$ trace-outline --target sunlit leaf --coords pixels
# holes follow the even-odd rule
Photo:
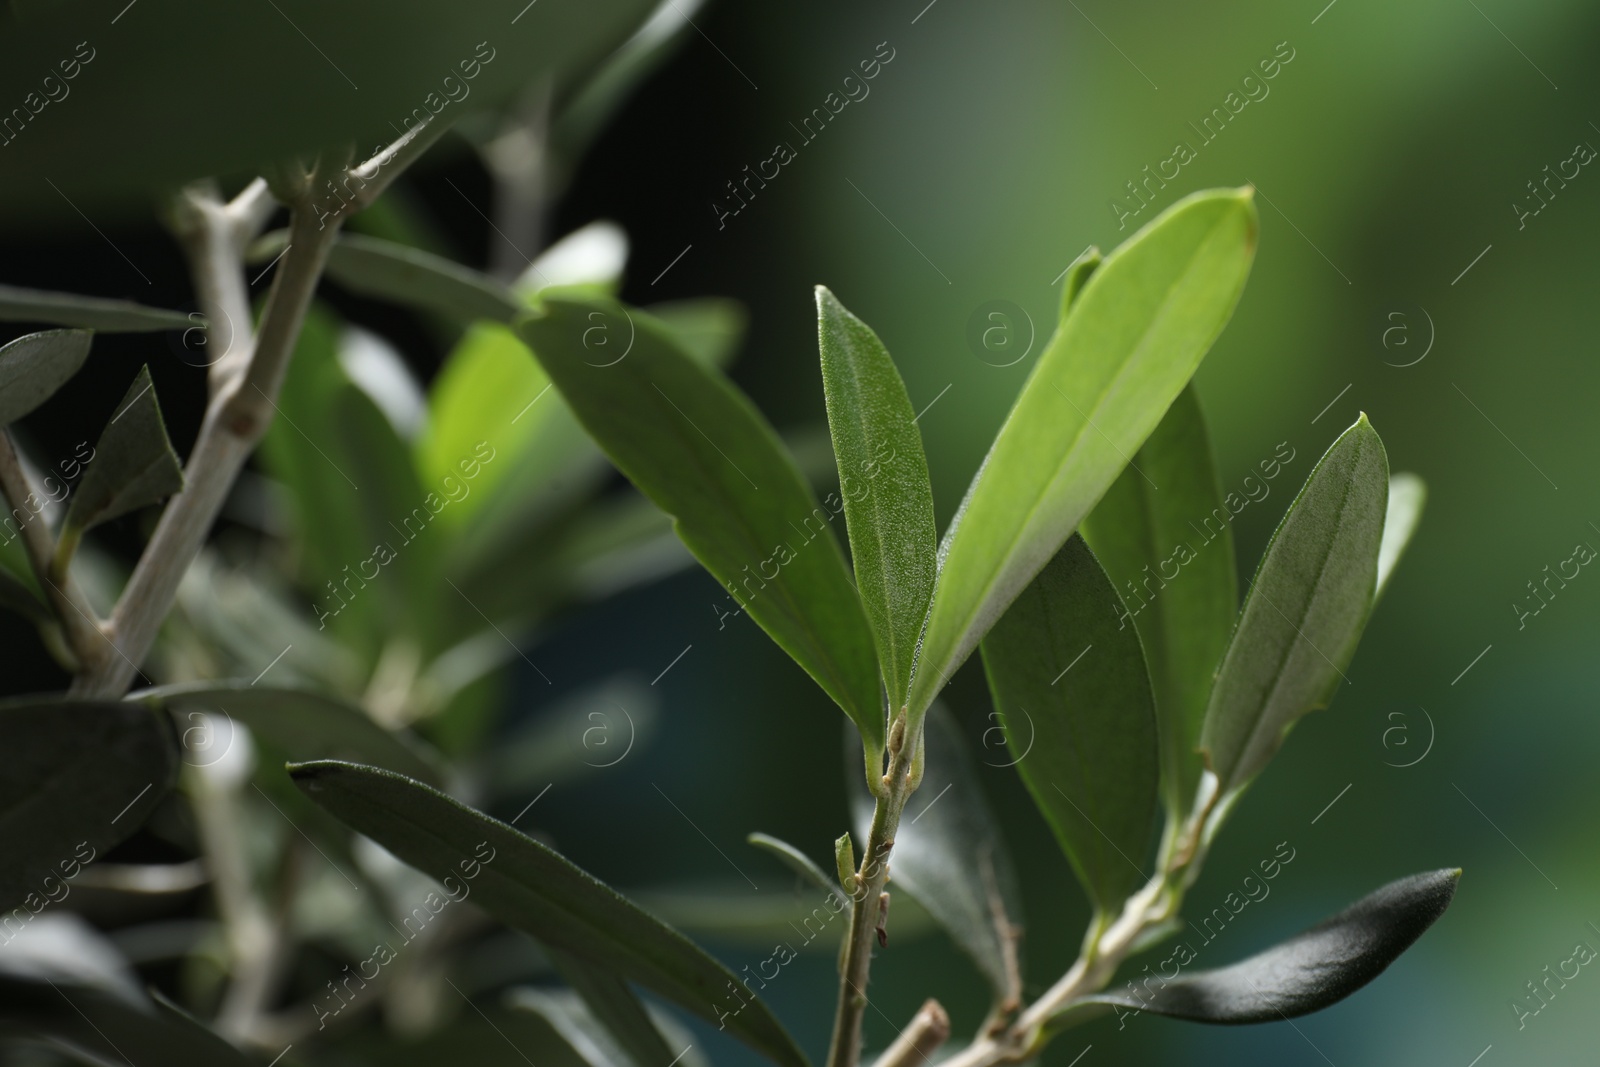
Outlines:
[[[833,698],[859,727],[870,751],[882,749],[886,721],[871,632],[831,526],[844,504],[819,505],[773,431],[751,402],[722,376],[686,355],[653,319],[603,302],[548,296],[540,313],[521,322],[521,331],[586,428],[625,474],[675,520],[679,537],[746,610]]]
[[[1271,539],[1250,588],[1210,698],[1200,743],[1225,795],[1247,784],[1273,757],[1291,726],[1307,712],[1326,706],[1343,677],[1372,607],[1388,493],[1387,459],[1380,439],[1363,414],[1323,455]]]
[[[467,887],[475,904],[500,921],[648,987],[715,1023],[720,1012],[735,1035],[781,1064],[804,1067],[806,1059],[766,1006],[756,999],[725,1005],[731,988],[740,988],[734,975],[697,946],[555,852],[509,826],[465,806],[423,784],[389,772],[353,764],[323,761],[290,766],[290,773],[308,797],[355,830],[371,838],[405,862],[436,879]]]
[[[895,364],[876,334],[842,305],[825,286],[816,287],[821,365],[828,416],[839,472],[855,580],[872,631],[887,692],[897,702],[906,691],[935,579],[937,538],[929,476],[915,414]]]
[[[94,456],[72,496],[63,527],[63,542],[92,527],[161,500],[183,489],[183,470],[168,438],[148,367],[143,367],[97,440]]]
[[[1146,863],[1159,801],[1159,752],[1153,697],[1136,628],[1126,620],[1126,607],[1081,537],[1072,536],[990,631],[981,648],[997,710],[1018,771],[1100,913],[1114,916],[1124,898],[1150,876]]]
[[[82,367],[90,349],[92,334],[89,330],[63,329],[25,335],[0,347],[0,427],[7,426],[31,412],[51,396]]]
[[[1253,257],[1258,222],[1248,189],[1198,193],[1174,205],[1115,251],[1091,274],[1032,371],[941,544],[941,569],[913,686],[912,712],[924,708],[1012,601],[1048,561],[1126,465],[1186,383],[1234,310]]]
[[[1420,522],[1427,495],[1425,483],[1419,476],[1408,472],[1398,472],[1390,476],[1388,501],[1378,559],[1375,599],[1381,595],[1395,567],[1404,553]]]
[[[1392,882],[1308,930],[1265,951],[1230,966],[1129,982],[1127,991],[1117,990],[1091,998],[1092,1002],[1116,1006],[1120,1018],[1143,1011],[1201,1022],[1230,1024],[1270,1022],[1315,1012],[1344,999],[1376,978],[1407,949],[1444,913],[1455,893],[1461,871],[1456,869],[1418,874]],[[1162,967],[1169,966],[1171,958],[1194,957],[1193,947],[1184,943]]]
[[[39,911],[77,870],[132,834],[172,786],[177,768],[177,752],[172,730],[162,717],[139,705],[58,700],[0,704],[0,736],[5,738],[7,769],[0,781],[0,881],[0,911],[25,903]]]
[[[1190,386],[1181,392],[1151,436],[1081,526],[1082,534],[1119,592],[1143,643],[1160,727],[1163,790],[1169,810],[1182,816],[1194,801],[1203,768],[1198,743],[1211,686],[1234,626],[1238,600],[1231,513],[1224,505],[1199,400]]]
[[[148,307],[129,301],[0,285],[0,321],[35,322],[82,328],[106,333],[127,332],[146,332],[190,328],[203,324],[203,320],[175,311]]]

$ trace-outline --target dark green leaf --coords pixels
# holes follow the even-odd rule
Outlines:
[[[558,949],[549,949],[550,956],[568,985],[580,998],[595,1022],[614,1039],[623,1055],[637,1065],[673,1064],[676,1055],[663,1038],[640,999],[622,978],[580,956]]]
[[[1422,873],[1392,882],[1301,934],[1252,957],[1226,967],[1129,983],[1129,992],[1118,991],[1091,998],[1091,1002],[1203,1022],[1231,1024],[1270,1022],[1315,1012],[1340,1001],[1372,981],[1417,940],[1445,911],[1454,896],[1461,870],[1457,869]]]
[[[941,568],[914,683],[913,713],[925,707],[1011,602],[1051,558],[1136,452],[1190,377],[1234,310],[1253,258],[1258,222],[1248,189],[1198,193],[1177,203],[1115,251],[1091,274],[1032,371],[941,544]]]
[[[1372,606],[1388,493],[1387,459],[1380,439],[1363,414],[1323,455],[1271,539],[1250,588],[1210,698],[1200,742],[1224,795],[1243,787],[1270,761],[1293,724],[1306,713],[1327,705],[1353,655]]]
[[[155,503],[183,489],[183,470],[168,438],[148,367],[142,368],[95,444],[95,458],[88,466],[73,495],[63,526],[63,542],[98,524]]]
[[[1228,645],[1239,604],[1230,511],[1224,505],[1202,413],[1192,387],[1186,387],[1129,465],[1082,524],[1081,532],[1121,595],[1143,643],[1151,678],[1161,742],[1162,778],[1168,810],[1181,817],[1193,803],[1204,766],[1197,747],[1214,674]]]
[[[937,534],[927,466],[913,408],[893,360],[874,332],[841,304],[825,286],[816,287],[820,355],[828,418],[837,460],[856,584],[871,628],[886,689],[895,709],[905,696],[936,573]]]
[[[843,506],[819,506],[774,432],[750,401],[719,374],[685,355],[655,321],[607,303],[551,296],[543,301],[543,312],[521,322],[520,331],[584,425],[623,472],[675,520],[680,537],[734,598],[839,704],[860,729],[870,751],[881,750],[886,728],[871,631],[830,525]]]
[[[424,742],[409,733],[391,732],[374,721],[359,707],[311,690],[262,686],[241,680],[218,683],[210,682],[180,683],[130,693],[128,700],[154,702],[171,709],[181,736],[196,728],[194,715],[199,711],[214,712],[235,720],[277,747],[289,758],[299,761],[323,758],[344,759],[377,765],[432,784],[442,783],[444,775],[439,759]],[[196,752],[194,758],[204,759],[208,754]]]
[[[1405,471],[1391,475],[1389,485],[1389,495],[1379,553],[1374,599],[1380,596],[1400,559],[1404,553],[1420,522],[1427,495],[1425,483],[1419,476]]]
[[[0,346],[0,428],[5,427],[33,411],[79,371],[89,353],[92,338],[90,330],[62,329],[29,334]]]
[[[379,769],[329,761],[290,766],[290,774],[310,798],[353,829],[372,838],[403,861],[437,879],[450,878],[470,888],[472,901],[491,915],[549,945],[583,956],[593,963],[646,986],[716,1023],[719,1006],[734,1034],[780,1063],[804,1067],[806,1059],[766,1006],[754,999],[741,1010],[721,1005],[739,985],[734,975],[697,946],[552,850],[507,825],[463,805],[421,783]]]
[[[1136,628],[1127,623],[1125,606],[1081,536],[1070,539],[1001,617],[981,647],[990,685],[1018,771],[1100,913],[1113,916],[1129,893],[1149,877],[1144,868],[1159,800],[1159,753],[1153,697]]]
[[[930,709],[924,725],[925,761],[923,782],[901,822],[895,838],[890,871],[891,889],[903,890],[923,906],[952,939],[972,959],[992,987],[995,1003],[1011,1010],[1020,1004],[1022,907],[1012,860],[999,826],[985,798],[956,721],[943,705],[936,702]],[[859,839],[865,841],[873,812],[873,800],[858,779],[852,789],[852,808]]]
[[[149,710],[133,704],[68,701],[37,701],[0,705],[0,737],[5,737],[6,771],[0,782],[0,911],[36,898],[42,903],[77,869],[132,834],[171,787],[177,771],[177,752],[170,725]]]
[[[83,328],[105,333],[128,332],[147,332],[204,326],[204,319],[176,311],[147,307],[130,301],[102,298],[0,285],[0,321],[36,322]]]
[[[129,1000],[96,988],[0,977],[0,1028],[58,1041],[93,1057],[93,1063],[148,1064],[180,1063],[197,1067],[249,1067],[255,1062],[164,998]]]
[[[32,587],[14,574],[8,567],[0,565],[0,607],[14,612],[35,623],[45,623],[51,621],[54,616]]]

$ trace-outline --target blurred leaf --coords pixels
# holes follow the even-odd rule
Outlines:
[[[1111,254],[1091,276],[1041,356],[988,453],[941,545],[941,569],[914,684],[913,712],[925,707],[1011,602],[1047,562],[1109,486],[1186,383],[1234,310],[1253,257],[1258,226],[1249,189],[1203,192],[1179,201]]]
[[[129,332],[149,332],[176,329],[186,329],[203,324],[203,320],[180,312],[148,307],[129,301],[0,285],[0,321],[36,322],[83,328],[104,333]]]
[[[789,939],[801,953],[836,954],[848,922],[825,922],[835,905],[809,887],[790,886],[780,891],[751,891],[747,883],[725,888],[709,888],[701,885],[639,888],[632,895],[642,906],[680,930],[715,943],[769,952],[775,943]],[[894,899],[891,931],[897,943],[929,935],[940,929],[917,899],[908,895]],[[805,941],[794,940],[797,925],[809,935]],[[852,765],[859,757],[851,754]]]
[[[895,840],[890,872],[890,889],[902,889],[917,900],[984,974],[994,993],[995,1003],[1011,1010],[1020,1005],[1022,909],[1013,863],[998,822],[985,798],[956,720],[944,705],[936,702],[929,710],[924,726],[925,768],[915,812],[901,822]],[[862,785],[852,786],[852,810],[859,838],[865,842],[873,813],[873,800]],[[898,912],[890,931],[898,931]]]
[[[251,1067],[254,1061],[157,993],[155,1001],[142,997],[136,1003],[91,987],[0,978],[0,1027],[59,1042],[91,1058],[93,1063],[180,1063],[197,1067]]]
[[[507,1005],[471,1002],[471,1010],[462,1010],[455,1018],[423,1035],[400,1036],[388,1027],[371,1026],[353,1029],[339,1036],[332,1056],[316,1063],[360,1065],[380,1064],[384,1067],[438,1067],[442,1064],[467,1064],[473,1067],[527,1067],[530,1061],[540,1067],[595,1067],[593,1061],[578,1053],[547,1019],[518,1005],[522,990],[511,990],[506,996]]]
[[[1137,630],[1125,623],[1126,608],[1082,537],[1073,536],[1016,600],[983,642],[982,652],[996,708],[1019,772],[1101,915],[1114,916],[1125,898],[1149,877],[1141,866],[1149,850],[1159,798],[1159,750],[1153,698]]]
[[[1347,997],[1373,980],[1407,949],[1445,912],[1455,894],[1461,870],[1453,869],[1418,874],[1392,882],[1303,933],[1231,966],[1142,982],[1137,993],[1113,992],[1090,998],[1092,1002],[1203,1022],[1230,1024],[1272,1022],[1318,1011]]]
[[[635,750],[645,748],[658,727],[660,710],[657,692],[638,678],[623,675],[587,685],[524,718],[480,754],[482,778],[492,797],[529,796],[553,783],[571,781],[584,773],[617,765]],[[503,639],[493,635],[501,649],[506,648]]]
[[[825,286],[816,287],[820,357],[828,417],[838,465],[855,581],[870,625],[893,715],[908,691],[911,671],[936,576],[937,534],[927,465],[912,405],[893,360],[875,333],[841,304]],[[854,493],[851,481],[865,489]]]
[[[838,545],[829,528],[836,512],[819,506],[773,430],[748,399],[719,374],[687,357],[653,319],[603,303],[552,296],[544,301],[544,313],[524,320],[519,328],[580,419],[623,472],[673,518],[685,544],[763,628],[831,695],[861,730],[869,751],[883,749],[885,720],[870,629]]]
[[[45,623],[53,620],[52,612],[40,598],[34,588],[16,576],[8,567],[0,566],[0,607],[13,612],[35,623]]]
[[[339,236],[330,249],[326,266],[326,275],[359,294],[442,315],[463,322],[486,319],[508,323],[523,307],[508,288],[486,275],[437,254],[381,238],[347,233]],[[251,249],[251,260],[264,263],[280,255],[286,245],[287,231],[281,230],[262,236]]]
[[[73,495],[63,524],[62,541],[64,547],[89,528],[159,501],[183,489],[182,465],[170,444],[147,365],[134,380],[107,426],[103,429],[95,447],[95,461],[89,463]]]
[[[1425,483],[1419,476],[1408,472],[1401,472],[1390,475],[1389,494],[1379,552],[1374,600],[1381,595],[1395,567],[1404,553],[1420,522],[1427,495]]]
[[[174,783],[178,757],[170,725],[149,710],[135,705],[61,700],[18,700],[0,706],[0,735],[5,738],[7,771],[0,779],[0,854],[6,858],[0,869],[0,911],[37,899],[43,908],[46,896],[55,892],[46,879],[57,882],[134,832]]]
[[[651,305],[644,309],[672,334],[679,347],[696,360],[709,366],[724,368],[730,363],[745,335],[748,322],[748,313],[740,302],[729,298],[707,297],[665,302]]]
[[[1149,668],[1160,735],[1163,784],[1168,810],[1180,817],[1186,815],[1195,798],[1204,765],[1198,753],[1199,736],[1214,675],[1228,644],[1239,605],[1231,515],[1224,505],[1202,412],[1191,385],[1181,392],[1151,436],[1081,526],[1082,535],[1120,593],[1140,636]],[[1218,514],[1223,517],[1218,532],[1209,532]]]
[[[0,347],[0,428],[7,426],[33,411],[79,371],[89,352],[93,334],[88,330],[64,329],[28,334]]]
[[[589,1035],[592,1042],[603,1034],[614,1039],[615,1053],[602,1062],[601,1067],[611,1063],[630,1061],[638,1065],[673,1064],[676,1058],[638,997],[622,978],[577,956],[558,949],[549,949],[551,957],[565,981],[580,998],[594,1027],[601,1033]],[[547,1017],[560,1030],[555,1018]]]
[[[195,710],[208,711],[236,720],[296,761],[324,758],[353,760],[380,766],[432,784],[444,781],[444,771],[439,759],[422,740],[407,732],[391,732],[372,720],[362,708],[312,690],[262,686],[239,681],[178,683],[133,692],[125,699],[156,703],[170,709],[182,735],[193,729]]]
[[[1322,456],[1271,539],[1254,578],[1211,694],[1201,737],[1202,748],[1224,796],[1246,785],[1270,761],[1293,724],[1306,713],[1327,705],[1353,655],[1372,606],[1387,499],[1388,469],[1383,443],[1363,414]]]
[[[570,1045],[589,1067],[654,1067],[659,1063],[670,1067],[679,1062],[685,1067],[707,1067],[708,1060],[693,1049],[691,1036],[663,1013],[649,1010],[645,1020],[672,1040],[672,1048],[681,1043],[692,1046],[675,1055],[669,1050],[663,1059],[658,1052],[645,1061],[627,1051],[600,1022],[580,998],[569,991],[524,987],[509,989],[504,1000],[511,1008],[540,1017]]]
[[[614,296],[620,284],[629,249],[626,233],[615,223],[605,220],[596,220],[564,235],[549,246],[523,270],[512,286],[513,291],[530,307],[539,291],[556,286],[581,286],[608,296]]]
[[[831,878],[801,850],[775,837],[762,833],[750,833],[746,839],[747,843],[771,854],[802,879],[814,887],[830,893],[843,900],[844,894],[839,884]]]
[[[1063,321],[1089,279],[1104,261],[1104,257],[1098,246],[1090,245],[1070,264],[1065,273],[1065,280],[1061,303],[1060,316]]]
[[[329,761],[291,766],[294,781],[315,802],[404,861],[436,879],[462,878],[475,869],[471,898],[490,915],[554,947],[567,950],[648,987],[709,1020],[717,1022],[716,1006],[735,976],[697,946],[555,852],[505,824],[473,810],[420,783],[379,769]],[[752,1000],[728,1022],[735,1035],[780,1063],[804,1067],[806,1059],[764,1004]]]

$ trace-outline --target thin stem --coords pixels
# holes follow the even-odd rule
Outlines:
[[[36,512],[27,501],[39,500],[20,461],[9,430],[0,430],[0,487],[14,512],[20,510],[29,514],[19,526],[28,558],[81,670],[90,669],[110,656],[110,645],[89,602],[69,573],[52,578],[56,547],[43,519],[42,508]]]
[[[936,999],[931,998],[926,1001],[900,1035],[875,1062],[873,1067],[923,1067],[931,1062],[933,1056],[949,1037],[951,1026],[948,1014]]]

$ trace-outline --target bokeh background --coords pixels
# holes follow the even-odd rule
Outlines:
[[[1399,875],[1447,865],[1466,869],[1454,908],[1380,980],[1335,1008],[1296,1022],[1220,1030],[1156,1019],[1096,1022],[1058,1040],[1045,1063],[1564,1064],[1593,1060],[1600,977],[1585,970],[1521,1028],[1511,1004],[1581,941],[1600,949],[1600,861],[1596,857],[1600,579],[1584,571],[1534,616],[1528,583],[1600,536],[1597,492],[1600,174],[1587,167],[1538,201],[1529,187],[1584,145],[1600,145],[1600,9],[1570,0],[1359,0],[1116,5],[1099,0],[903,0],[867,6],[828,1],[806,5],[714,3],[592,148],[551,216],[552,236],[601,217],[621,223],[633,244],[623,297],[636,302],[720,293],[746,303],[752,327],[732,374],[780,428],[799,431],[824,419],[810,286],[823,281],[884,337],[920,410],[942,528],[1055,321],[1058,274],[1089,243],[1109,249],[1181,194],[1209,186],[1255,184],[1263,226],[1259,257],[1240,308],[1196,378],[1227,487],[1286,441],[1297,458],[1236,524],[1242,581],[1315,457],[1364,410],[1385,439],[1393,469],[1419,472],[1431,489],[1426,516],[1331,709],[1307,718],[1243,803],[1189,900],[1205,911],[1283,841],[1296,851],[1265,902],[1251,905],[1206,954],[1213,965],[1257,951]],[[552,679],[519,678],[505,706],[508,719],[535,717],[594,680],[633,671],[659,704],[659,727],[615,765],[562,785],[540,804],[540,825],[578,862],[622,887],[767,894],[791,891],[793,878],[742,839],[766,830],[821,857],[848,822],[838,711],[747,619],[718,628],[716,583],[695,569],[559,617],[526,648]],[[181,144],[225,142],[237,168],[252,138],[337,135],[350,88],[268,12],[250,47],[129,59],[108,48],[76,86],[99,74],[130,93],[110,144],[67,143],[59,172],[4,158],[0,281],[193,307],[176,253],[140,184],[185,175]],[[979,766],[1023,876],[1029,989],[1041,990],[1074,956],[1087,909],[1065,863],[1011,770]],[[194,437],[205,385],[169,338],[108,337],[96,346],[104,378],[83,377],[29,425],[64,456],[93,431],[139,362],[150,361],[181,452]],[[967,1033],[986,1002],[979,975],[938,933],[909,926],[875,962],[868,1047],[881,1047],[927,995],[937,995]],[[455,257],[483,265],[500,239],[466,200],[488,194],[477,158],[447,143],[405,186]],[[736,215],[719,220],[714,204],[852,70],[883,48],[894,54],[869,89]],[[821,1056],[832,1011],[831,951],[789,966],[766,994],[813,1055]],[[297,96],[255,100],[249,124],[168,103],[200,97],[230,63],[245,63],[242,80],[288,71]],[[387,337],[426,380],[439,356],[406,315],[333,291],[346,315]],[[437,79],[375,46],[343,64],[366,92],[416,96]],[[455,41],[477,40],[478,3],[368,14]],[[1293,56],[1210,144],[1192,129],[1264,60]],[[968,666],[947,695],[981,761],[990,706],[979,671]],[[6,629],[7,690],[59,684],[27,634]],[[1198,153],[1140,212],[1129,188],[1181,141]],[[1007,301],[1015,346],[1000,353],[970,342],[972,321]],[[768,947],[725,938],[716,948],[734,967],[766,958]],[[316,37],[321,17],[362,28],[356,16],[285,4]],[[180,19],[199,10],[145,0],[125,17]],[[701,1028],[717,1063],[743,1063],[746,1052]],[[573,63],[609,47],[598,33],[569,51]],[[113,527],[110,547],[133,551],[137,528]],[[515,84],[517,51],[498,74]]]

